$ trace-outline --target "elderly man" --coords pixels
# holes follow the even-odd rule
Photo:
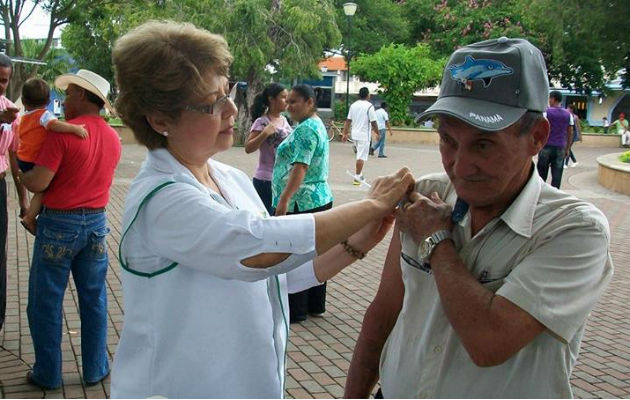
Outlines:
[[[397,226],[390,245],[378,294],[368,309],[350,367],[345,396],[367,398],[380,376],[382,396],[387,398],[432,397],[462,398],[571,397],[569,374],[575,364],[587,316],[611,278],[612,266],[609,254],[609,228],[605,217],[593,206],[543,183],[531,160],[546,143],[550,125],[543,116],[547,103],[548,85],[546,69],[541,52],[526,40],[502,38],[461,47],[452,55],[444,72],[439,99],[422,117],[437,116],[439,120],[440,151],[445,172],[421,177],[408,201],[397,214]]]
[[[0,330],[3,326],[5,321],[6,301],[7,258],[6,254],[8,221],[7,204],[7,188],[5,180],[6,172],[10,166],[19,200],[21,216],[28,208],[28,196],[25,189],[19,182],[17,175],[18,171],[16,154],[18,147],[17,126],[18,108],[5,96],[13,71],[11,59],[4,54],[0,54],[0,169]]]
[[[33,192],[44,192],[43,209],[38,219],[37,230],[29,279],[29,293],[27,313],[35,354],[35,364],[26,377],[29,382],[43,389],[55,389],[61,385],[62,362],[61,356],[62,308],[63,297],[71,271],[77,289],[81,321],[81,336],[83,379],[87,386],[95,385],[109,374],[107,350],[107,307],[105,281],[108,264],[106,237],[108,233],[105,211],[114,174],[122,150],[117,133],[100,117],[100,111],[104,106],[111,109],[107,96],[110,86],[104,78],[88,70],[80,70],[76,73],[58,76],[54,84],[66,94],[64,105],[66,119],[71,123],[84,126],[89,133],[85,140],[71,134],[49,134],[35,162],[35,168],[21,175],[24,185]]]

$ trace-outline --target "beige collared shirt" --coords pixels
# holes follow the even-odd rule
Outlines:
[[[403,254],[400,261],[405,289],[403,306],[396,323],[386,343],[381,357],[380,374],[383,394],[387,398],[534,398],[571,397],[570,375],[577,358],[586,318],[611,278],[613,267],[608,248],[610,236],[606,217],[594,206],[545,184],[534,171],[523,190],[507,210],[472,237],[469,212],[453,229],[454,241],[459,255],[470,271],[485,287],[522,308],[548,328],[543,333],[501,365],[483,368],[473,363],[445,315],[431,270],[418,268],[417,244],[405,233],[401,237]],[[416,190],[426,195],[435,191],[449,204],[454,205],[457,196],[446,174],[434,174],[421,178],[416,185]]]

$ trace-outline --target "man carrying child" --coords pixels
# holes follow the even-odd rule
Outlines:
[[[75,125],[58,120],[46,107],[50,101],[50,90],[47,83],[43,80],[38,78],[33,78],[24,83],[22,90],[22,102],[27,112],[21,118],[18,128],[19,144],[17,155],[18,166],[23,173],[33,169],[35,161],[49,131],[61,133],[65,132],[74,134],[82,138],[87,137],[87,132],[82,125]],[[42,194],[37,192],[31,200],[29,209],[23,217],[21,223],[31,234],[36,235],[36,218],[40,211]]]
[[[55,85],[66,92],[64,104],[65,116],[69,123],[84,126],[89,135],[84,139],[72,134],[48,134],[34,161],[35,166],[31,170],[20,175],[25,186],[33,192],[43,192],[43,208],[37,220],[37,229],[29,278],[28,319],[35,352],[35,363],[26,378],[30,383],[46,390],[60,388],[62,381],[62,360],[61,343],[63,297],[71,271],[79,298],[83,379],[86,386],[92,386],[102,381],[109,373],[107,346],[107,305],[105,281],[108,264],[106,237],[108,233],[105,210],[116,166],[122,153],[118,134],[100,117],[100,111],[104,106],[111,109],[107,96],[110,85],[104,78],[90,71],[80,70],[75,74],[66,74],[56,78]]]

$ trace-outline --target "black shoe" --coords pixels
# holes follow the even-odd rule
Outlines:
[[[370,148],[369,153],[369,155],[374,155],[374,149]]]
[[[379,155],[378,158],[387,158],[387,156],[385,155]]]
[[[32,370],[27,372],[26,379],[29,384],[36,386],[43,390],[50,390],[48,391],[56,390],[60,388],[60,386],[53,387],[44,385],[39,383],[34,380]]]
[[[110,374],[111,370],[110,370],[100,379],[96,381],[85,381],[85,386],[87,387],[91,387],[96,385],[100,383],[107,378]]]
[[[305,315],[299,315],[297,316],[290,316],[290,324],[302,322],[307,320],[307,316]]]

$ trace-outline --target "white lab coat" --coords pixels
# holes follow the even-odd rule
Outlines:
[[[125,311],[124,324],[112,371],[111,394],[113,398],[139,398],[159,395],[172,398],[281,398],[283,393],[288,326],[287,271],[293,292],[318,284],[311,260],[315,257],[314,221],[312,215],[297,215],[267,219],[265,209],[249,179],[243,172],[213,160],[209,161],[212,173],[227,201],[202,185],[164,149],[150,151],[127,196],[123,223],[125,235],[120,250]],[[257,269],[244,267],[239,260],[264,252],[285,252],[294,254],[273,268]],[[147,200],[147,195],[161,184],[165,184]]]

